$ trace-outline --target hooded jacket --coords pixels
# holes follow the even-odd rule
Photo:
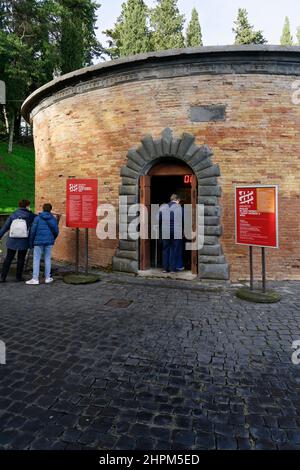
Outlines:
[[[59,232],[57,221],[55,217],[51,213],[43,211],[35,219],[32,225],[29,237],[29,242],[30,248],[37,246],[45,246],[54,245],[55,240],[58,236]]]
[[[25,208],[19,208],[9,217],[0,231],[0,240],[4,234],[10,230],[11,225],[14,220],[20,218],[26,220],[28,230],[31,226],[35,217],[35,214],[29,210]],[[29,247],[29,238],[14,238],[8,237],[7,242],[7,248],[14,250],[27,250]]]

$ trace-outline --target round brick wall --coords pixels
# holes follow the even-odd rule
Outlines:
[[[300,105],[293,100],[295,81],[300,80],[300,47],[251,47],[205,48],[170,51],[145,55],[106,63],[80,70],[57,79],[38,90],[26,100],[23,106],[23,116],[33,123],[36,158],[36,209],[49,200],[56,211],[65,214],[65,190],[67,177],[100,177],[100,203],[110,202],[118,206],[119,193],[122,193],[122,178],[135,178],[125,172],[132,153],[142,147],[144,142],[161,142],[167,134],[180,141],[171,156],[175,157],[181,143],[189,141],[190,145],[177,156],[187,162],[198,150],[209,153],[212,168],[219,168],[219,173],[207,175],[217,179],[215,192],[207,195],[206,190],[200,190],[199,195],[206,199],[205,206],[221,208],[222,212],[216,223],[221,229],[206,232],[208,237],[218,236],[214,243],[222,248],[216,255],[222,257],[223,273],[216,278],[227,278],[229,265],[231,280],[248,279],[248,247],[234,245],[234,187],[238,184],[279,184],[279,250],[267,250],[267,263],[268,277],[275,279],[300,279],[300,226],[298,213],[300,198]],[[91,265],[109,267],[120,250],[119,241],[101,241],[91,232],[90,241]],[[61,233],[54,251],[55,259],[74,261],[75,232],[65,227],[65,216],[61,223]],[[165,156],[159,153],[159,148],[155,147],[153,156],[144,156],[144,163]],[[259,252],[257,248],[256,273],[259,277]],[[195,168],[201,168],[201,164],[194,159]]]

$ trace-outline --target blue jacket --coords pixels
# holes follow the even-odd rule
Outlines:
[[[184,217],[183,207],[174,201],[164,204],[160,207],[159,214],[160,236],[163,239],[177,239],[183,236],[183,230],[184,224],[183,215]],[[163,231],[170,232],[170,237],[166,237]],[[169,226],[165,226],[167,221]]]
[[[41,212],[35,219],[30,231],[29,240],[29,244],[31,248],[34,246],[45,246],[54,245],[55,240],[58,236],[59,232],[57,221],[55,217],[51,213],[47,212]]]
[[[31,226],[35,217],[35,214],[25,208],[19,208],[12,214],[10,216],[0,231],[0,240],[5,233],[9,231],[12,223],[14,219],[21,218],[26,220],[27,226],[29,230]],[[29,238],[14,238],[8,237],[7,242],[7,248],[14,250],[25,250],[29,248]]]

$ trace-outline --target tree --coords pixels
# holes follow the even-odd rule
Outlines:
[[[150,50],[150,35],[147,23],[147,16],[148,10],[143,0],[127,0],[127,2],[122,4],[122,11],[113,30],[108,30],[104,32],[110,39],[108,53],[113,58],[137,54],[146,52]]]
[[[115,24],[113,29],[109,29],[102,32],[107,36],[108,47],[105,50],[106,54],[112,59],[115,59],[120,57],[121,41],[121,27],[122,29],[123,19],[120,15]]]
[[[300,45],[300,25],[297,29],[297,33],[296,34],[299,47]]]
[[[22,102],[30,93],[62,72],[68,72],[82,66],[91,64],[93,57],[97,57],[103,52],[95,36],[95,11],[98,5],[92,0],[0,0],[0,78],[6,82],[7,96],[7,112],[9,124],[10,144],[8,148],[12,148],[13,137],[20,133],[21,114],[20,110]]]
[[[234,23],[236,27],[232,29],[235,34],[235,44],[245,45],[248,44],[264,44],[267,42],[263,35],[262,30],[254,31],[254,27],[249,23],[247,10],[243,8],[239,8],[238,13],[237,19]]]
[[[286,15],[282,33],[280,40],[280,44],[284,46],[292,46],[293,44],[293,39],[290,28],[290,22],[288,17]]]
[[[100,57],[103,52],[103,50],[96,38],[95,31],[96,15],[96,11],[99,5],[92,0],[58,0],[60,21],[60,37],[59,41],[61,62],[60,67],[63,74],[88,65],[91,65],[93,57]]]
[[[4,116],[5,122],[8,114],[9,130],[9,145],[8,150],[12,153],[12,148],[14,135],[19,133],[21,118],[20,107],[26,96],[38,86],[43,83],[43,69],[44,63],[41,49],[38,47],[36,38],[40,32],[40,7],[41,1],[31,0],[25,0],[21,2],[15,0],[10,1],[1,1],[0,6],[1,18],[0,22],[1,26],[0,35],[0,74],[2,79],[6,82],[7,94],[7,115]]]
[[[150,21],[152,29],[151,39],[152,49],[157,51],[175,48],[180,48],[184,47],[183,25],[184,25],[184,15],[180,14],[177,4],[177,0],[157,0],[157,6],[150,11]]]
[[[202,33],[200,24],[199,20],[199,16],[197,11],[196,8],[193,8],[191,18],[191,20],[188,26],[186,36],[186,43],[187,47],[190,47],[203,46],[202,37]]]

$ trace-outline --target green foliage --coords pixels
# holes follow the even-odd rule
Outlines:
[[[282,33],[280,40],[280,44],[284,46],[292,46],[293,44],[293,39],[290,28],[290,22],[288,17],[285,17],[285,20]]]
[[[234,23],[236,27],[232,29],[235,34],[235,44],[243,45],[252,44],[264,44],[267,42],[263,35],[262,31],[254,31],[254,27],[249,23],[247,10],[243,8],[239,8],[238,13],[237,19]]]
[[[60,57],[61,58],[60,67],[62,74],[67,73],[79,68],[92,64],[93,57],[100,57],[103,51],[101,46],[98,42],[95,35],[96,11],[100,5],[91,0],[57,0],[59,16],[60,20],[59,25],[59,35]]]
[[[3,143],[0,143],[0,213],[10,213],[16,209],[19,200],[24,198],[28,199],[32,202],[31,206],[34,207],[34,184],[35,164],[34,149],[15,144],[12,155],[7,153],[7,145]]]
[[[99,5],[92,0],[0,0],[0,79],[6,81],[7,95],[7,112],[12,134],[15,122],[15,134],[19,133],[21,117],[20,112],[21,104],[29,94],[61,73],[66,73],[81,67],[91,64],[93,57],[99,57],[103,51],[95,36],[96,10]],[[0,122],[0,128],[4,128],[2,112]]]
[[[199,20],[199,16],[197,11],[196,8],[193,8],[191,18],[191,20],[188,26],[186,36],[186,43],[187,47],[190,47],[203,46],[202,37],[202,33],[200,24]]]
[[[105,31],[105,33],[109,39],[109,47],[107,51],[111,58],[127,56],[146,52],[150,50],[150,35],[147,23],[147,16],[148,10],[143,0],[127,0],[127,2],[122,4],[122,12],[115,25],[114,29]]]
[[[157,0],[157,6],[150,11],[150,21],[152,30],[151,41],[152,46],[151,49],[156,51],[177,48],[184,48],[184,38],[183,34],[184,16],[180,14],[177,4],[177,0]]]

